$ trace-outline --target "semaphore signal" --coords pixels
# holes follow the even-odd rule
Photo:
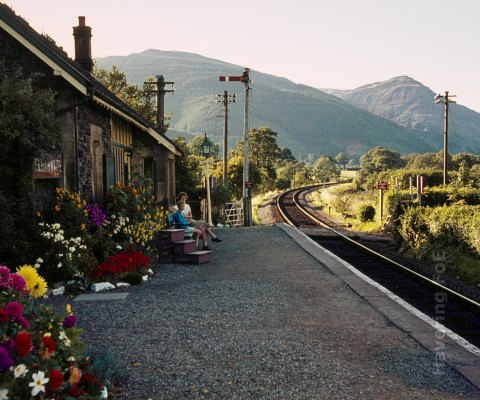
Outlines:
[[[243,190],[244,212],[244,226],[252,226],[251,187],[251,183],[249,180],[249,176],[248,137],[249,132],[248,119],[248,108],[250,85],[249,68],[244,68],[243,74],[239,76],[219,76],[219,81],[224,82],[240,82],[244,83],[245,87],[244,121],[244,154],[243,177]]]

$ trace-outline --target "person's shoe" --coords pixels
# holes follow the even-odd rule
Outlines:
[[[223,241],[218,237],[216,237],[212,239],[212,242],[218,242],[219,243]]]
[[[203,246],[203,250],[206,251],[211,251],[210,247],[208,246]]]

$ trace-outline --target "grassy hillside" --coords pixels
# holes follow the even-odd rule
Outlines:
[[[433,151],[433,147],[411,131],[383,118],[349,104],[337,97],[308,86],[295,84],[289,80],[251,70],[252,88],[250,117],[250,127],[270,126],[277,133],[280,146],[290,148],[295,156],[302,159],[309,154],[336,154],[342,150],[350,157],[359,156],[374,146],[380,145],[403,153]],[[141,84],[147,76],[163,75],[166,81],[175,81],[175,94],[165,96],[165,112],[174,112],[167,135],[174,136],[181,135],[187,137],[205,132],[217,143],[222,143],[223,127],[223,106],[216,103],[217,95],[228,89],[229,94],[237,93],[238,103],[229,106],[229,143],[232,147],[243,135],[243,115],[244,85],[239,82],[219,82],[219,75],[242,75],[243,67],[230,64],[189,53],[147,50],[139,54],[108,57],[96,60],[97,65],[103,68],[110,68],[115,65],[127,74],[129,82]]]

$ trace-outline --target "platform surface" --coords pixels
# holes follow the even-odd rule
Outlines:
[[[129,295],[124,301],[88,301],[75,303],[74,311],[79,316],[87,343],[99,350],[108,351],[129,374],[123,395],[127,398],[177,399],[474,399],[480,398],[479,382],[480,358],[446,337],[439,339],[435,329],[358,276],[295,229],[274,225],[266,227],[215,229],[223,243],[209,243],[213,250],[211,262],[200,265],[163,265],[150,282],[129,289]]]

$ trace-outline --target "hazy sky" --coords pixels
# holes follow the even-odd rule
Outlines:
[[[72,27],[78,25],[78,16],[85,16],[87,25],[92,27],[92,52],[94,57],[137,53],[149,48],[189,52],[251,68],[253,81],[255,70],[287,78],[295,82],[321,88],[352,89],[365,84],[382,81],[401,75],[407,75],[421,82],[435,92],[449,91],[457,96],[458,103],[480,112],[480,54],[478,42],[480,35],[480,0],[244,0],[240,1],[218,0],[80,0],[3,0],[38,31],[49,35],[73,57]]]

